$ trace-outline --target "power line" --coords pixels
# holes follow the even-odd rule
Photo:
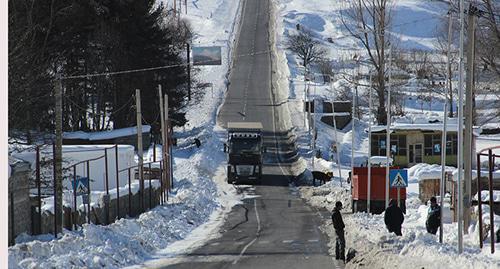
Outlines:
[[[87,108],[82,107],[73,101],[70,97],[66,96],[64,96],[65,100],[66,100],[70,102],[76,107],[79,109],[88,113],[95,116],[104,116],[104,113],[101,113],[89,112]],[[129,100],[125,102],[122,106],[117,109],[112,111],[113,112],[115,113],[118,112],[127,107],[134,97],[132,95]]]
[[[181,64],[178,64],[154,67],[138,69],[127,70],[101,73],[87,74],[68,76],[59,78],[62,80],[77,79],[94,77],[105,76],[109,76],[134,73],[152,71],[180,67],[191,65],[191,63],[185,63]],[[235,58],[265,54],[270,52],[270,50],[264,50],[266,51],[252,52],[254,53],[243,54],[235,56]],[[208,60],[206,61],[195,62],[197,63],[210,63],[215,60]]]

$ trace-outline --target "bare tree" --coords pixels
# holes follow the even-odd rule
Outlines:
[[[329,60],[325,59],[321,59],[318,63],[318,66],[321,73],[323,77],[323,81],[324,83],[328,83],[330,82],[334,75],[333,68],[334,68],[333,63]]]
[[[302,63],[306,70],[310,64],[319,61],[326,54],[326,50],[321,45],[320,41],[315,39],[310,31],[303,29],[296,35],[291,35],[288,39],[287,46],[292,52],[296,53],[299,58],[301,59]]]
[[[389,15],[387,10],[390,0],[354,0],[348,1],[347,6],[341,13],[341,20],[344,26],[352,36],[360,42],[368,55],[368,62],[376,72],[376,76],[374,79],[375,84],[373,86],[375,90],[375,94],[378,98],[378,106],[376,116],[378,124],[387,124],[386,113],[385,95],[386,81],[386,50],[389,44],[387,36],[385,34],[389,20]]]

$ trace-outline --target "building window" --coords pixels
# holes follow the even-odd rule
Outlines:
[[[406,135],[391,135],[390,139],[390,145],[391,155],[397,155],[406,156],[407,152]],[[386,156],[386,134],[376,134],[372,136],[372,141],[371,150],[373,156]]]
[[[452,155],[456,155],[457,153],[457,145],[458,147],[457,140],[457,134],[447,134],[446,150],[446,154]]]
[[[424,152],[426,156],[441,155],[441,135],[439,134],[425,134],[424,137]]]

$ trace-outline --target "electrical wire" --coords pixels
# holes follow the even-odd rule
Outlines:
[[[138,69],[126,70],[121,71],[109,72],[89,74],[77,75],[60,77],[55,80],[64,80],[77,79],[94,77],[105,76],[112,76],[116,75],[143,72],[159,70],[173,68],[178,67],[182,67],[191,65],[191,63],[185,63],[181,64],[178,64],[154,67]],[[265,54],[271,52],[270,50],[264,50],[266,51],[261,51],[245,54],[235,56],[235,58]],[[213,60],[206,60],[208,61],[195,62],[198,63],[210,63],[215,61]]]
[[[66,96],[64,96],[65,100],[69,101],[70,102],[76,107],[82,111],[84,111],[89,114],[95,116],[105,116],[105,113],[103,113],[89,112],[88,109],[82,107],[73,101],[70,97]],[[111,111],[114,113],[118,112],[122,110],[127,107],[132,100],[133,100],[134,96],[131,96],[129,100],[120,107],[118,109]]]

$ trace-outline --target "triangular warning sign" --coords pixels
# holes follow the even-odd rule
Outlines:
[[[396,175],[392,184],[392,187],[406,187],[406,183],[405,183],[404,179],[399,172]]]

